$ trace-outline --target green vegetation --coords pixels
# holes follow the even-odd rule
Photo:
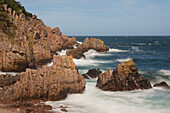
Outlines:
[[[9,18],[9,17],[6,12],[3,8],[3,5],[4,1],[2,0],[0,0],[0,28],[5,34],[6,32],[8,27],[12,26],[11,25]]]
[[[21,13],[20,12],[20,10],[24,13],[26,17],[30,17],[33,15],[31,13],[27,12],[23,6],[22,7],[20,3],[15,1],[16,0],[0,0],[0,5],[7,4],[8,8],[10,7],[11,9],[16,11],[17,14]]]
[[[15,32],[17,28],[17,27],[10,22],[10,19],[7,13],[8,12],[4,10],[4,6],[2,5],[7,4],[7,8],[11,8],[13,12],[15,9],[16,13],[16,14],[20,14],[21,12],[24,13],[24,14],[28,20],[28,17],[31,17],[32,15],[31,13],[27,12],[23,6],[22,7],[20,3],[15,1],[16,0],[0,0],[0,30],[7,35],[9,40],[13,40],[15,36],[16,33]]]

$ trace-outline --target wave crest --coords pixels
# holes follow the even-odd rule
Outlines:
[[[109,48],[109,52],[129,52],[129,50],[123,50],[111,48],[110,50]]]

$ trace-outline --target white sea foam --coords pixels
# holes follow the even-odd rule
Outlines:
[[[87,57],[85,58],[92,58],[96,56],[110,56],[111,54],[105,52],[101,53],[98,52],[92,49],[89,50],[83,54]]]
[[[135,52],[143,52],[143,50],[140,50],[139,47],[132,46],[132,50]]]
[[[169,70],[162,69],[157,72],[160,74],[170,76],[170,70]]]
[[[78,41],[77,42],[77,43],[82,44],[82,42]]]
[[[19,74],[21,73],[13,72],[1,72],[0,70],[0,74],[6,75],[4,74],[9,74],[13,76],[17,75],[15,74]]]
[[[66,55],[66,51],[68,51],[68,49],[64,50],[63,50],[59,52],[56,52],[60,55]]]
[[[73,57],[73,61],[74,61],[76,65],[81,66],[96,66],[100,64],[101,63],[109,63],[114,62],[109,60],[105,61],[102,61],[90,59],[85,58],[87,59],[82,58],[80,59],[74,59]]]
[[[129,58],[121,59],[117,59],[116,62],[123,62],[127,61],[132,60],[134,59],[127,57]]]
[[[111,48],[110,47],[109,52],[129,52],[129,50],[123,50]]]
[[[53,65],[53,60],[52,62],[47,64],[48,65],[45,65],[49,67]]]
[[[65,100],[57,101],[49,101],[44,103],[49,104],[56,109],[52,109],[57,112],[60,112],[60,106],[66,106],[68,111],[68,113],[144,113],[142,112],[151,113],[168,113],[170,109],[166,108],[162,108],[165,106],[160,106],[161,104],[165,104],[164,102],[166,101],[166,105],[169,105],[170,103],[169,101],[163,100],[159,101],[158,96],[162,97],[162,93],[157,93],[162,91],[162,89],[154,88],[155,89],[143,90],[130,91],[122,92],[105,92],[95,88],[95,82],[87,82],[86,91],[82,94],[70,94]],[[149,100],[153,98],[157,98],[156,100]],[[167,90],[163,90],[164,93]],[[167,95],[168,99],[170,96]]]

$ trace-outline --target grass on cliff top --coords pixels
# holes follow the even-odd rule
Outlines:
[[[4,9],[4,6],[2,5],[7,4],[7,7],[12,9],[13,12],[15,9],[16,13],[16,14],[20,14],[21,12],[22,10],[22,12],[28,20],[28,17],[32,17],[32,14],[26,11],[24,7],[23,6],[22,7],[20,3],[15,1],[16,0],[0,0],[0,30],[2,30],[2,32],[3,32],[7,35],[9,40],[13,40],[15,36],[15,30],[18,28],[14,25],[12,25],[12,23],[10,21],[9,17],[7,13]]]
[[[26,17],[32,17],[32,14],[26,11],[24,7],[22,6],[21,6],[20,2],[16,2],[15,0],[0,0],[0,4],[1,6],[5,4],[7,4],[8,8],[10,8],[14,11],[15,9],[17,15],[18,14],[20,13],[20,10],[24,13]]]

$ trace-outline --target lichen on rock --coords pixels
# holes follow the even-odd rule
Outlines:
[[[123,91],[139,89],[147,89],[152,88],[152,87],[148,78],[144,78],[144,76],[141,76],[138,72],[136,65],[132,60],[127,61],[123,62],[116,67],[111,73],[111,69],[99,75],[96,86],[101,89],[105,91]]]

